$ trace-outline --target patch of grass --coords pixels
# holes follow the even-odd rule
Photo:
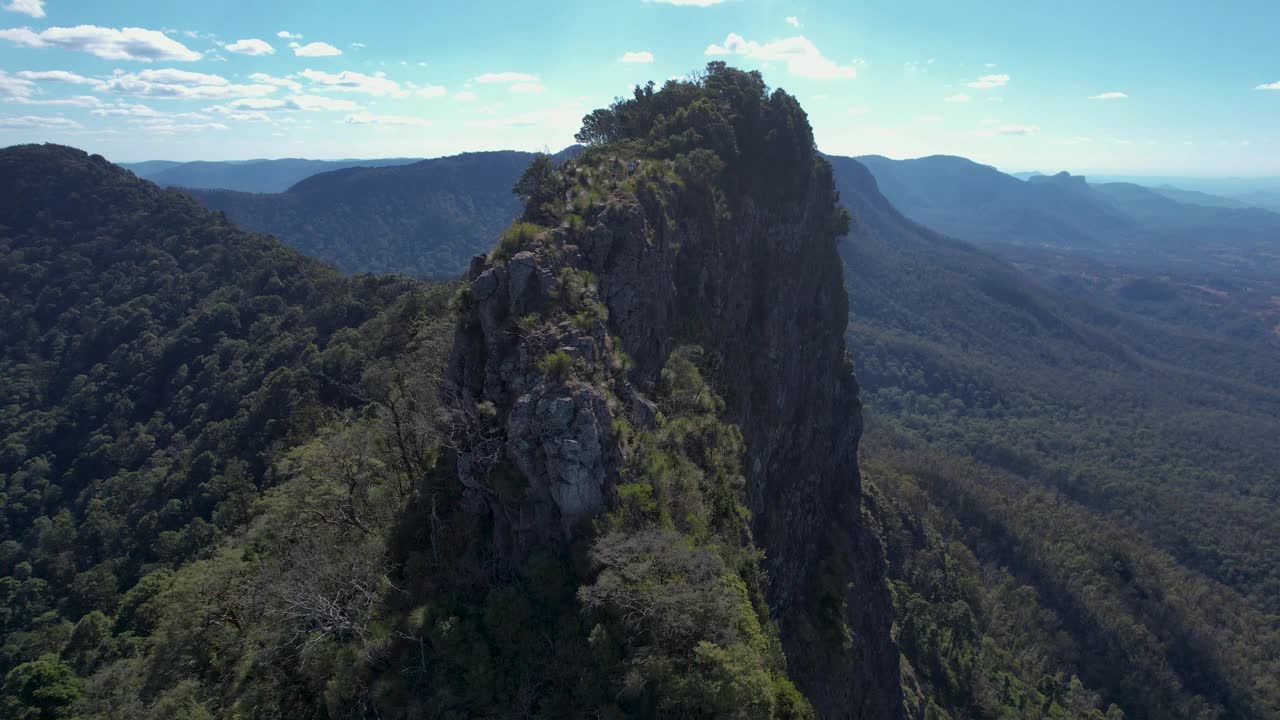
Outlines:
[[[503,261],[508,260],[548,228],[533,223],[523,222],[515,222],[500,236],[498,245],[491,254],[491,259],[495,261]]]

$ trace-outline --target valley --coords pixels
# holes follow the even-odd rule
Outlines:
[[[918,720],[1280,719],[1280,236],[1267,180],[1010,175],[959,156],[824,155],[798,98],[716,59],[691,76],[642,85],[582,118],[575,144],[558,152],[484,151],[424,159],[112,162],[53,142],[0,148],[0,682],[0,716],[30,720],[273,718],[710,718]]]
[[[1191,674],[1191,665],[1219,667],[1226,678],[1256,671],[1231,665],[1246,647],[1275,647],[1280,579],[1275,445],[1269,440],[1280,432],[1280,374],[1270,359],[1280,339],[1280,279],[1266,253],[1280,218],[1261,210],[1188,204],[1136,185],[1090,185],[1076,177],[1017,179],[957,158],[925,159],[918,164],[829,156],[842,202],[853,214],[852,232],[841,245],[850,305],[848,337],[874,438],[862,460],[890,473],[882,483],[935,506],[943,522],[975,522],[953,504],[962,495],[982,510],[987,534],[959,534],[978,566],[1005,567],[1010,579],[1044,593],[1068,571],[1090,590],[1057,587],[1044,602],[1075,641],[1071,656],[1123,623],[1150,628],[1178,612],[1177,633],[1196,638],[1193,650],[1174,635],[1152,638],[1150,677],[1098,675],[1081,658],[1057,661],[1122,706],[1177,712],[1206,688]],[[252,204],[304,203],[307,195],[343,199],[314,206],[341,212],[360,227],[395,226],[395,195],[410,187],[431,207],[464,208],[501,227],[515,210],[475,198],[498,198],[525,158],[483,155],[451,159],[469,172],[470,184],[444,181],[460,171],[437,160],[406,167],[319,175],[276,199],[200,190],[200,199],[257,229],[271,232],[349,270],[420,268],[437,258],[455,273],[485,242],[450,240],[450,222],[478,226],[469,215],[454,221],[417,213],[416,247],[350,259],[340,230],[306,230]],[[1058,549],[1016,560],[1006,552],[1011,534],[1033,543],[1003,506],[1010,500],[981,489],[998,476],[1071,509],[1068,526],[1117,528],[1126,563],[1165,568],[1145,581],[1198,588],[1199,605],[1159,609],[1125,601],[1134,580],[1099,567],[1082,576],[1067,569],[1079,556]],[[1258,699],[1242,687],[1204,699],[1244,718]],[[1208,255],[1203,244],[1177,244],[1199,222],[1222,240]],[[438,242],[450,256],[432,255]]]

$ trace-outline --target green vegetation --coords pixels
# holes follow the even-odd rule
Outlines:
[[[536,551],[516,567],[503,561],[489,518],[470,509],[439,381],[467,291],[391,277],[346,277],[78,151],[26,146],[0,152],[0,274],[0,717],[51,718],[679,717],[810,718],[814,712],[788,678],[745,505],[742,432],[726,421],[723,399],[750,389],[717,386],[697,345],[714,328],[696,311],[678,320],[681,348],[667,357],[656,387],[657,424],[641,428],[618,416],[608,429],[626,459],[608,508],[564,552]],[[1215,313],[1150,321],[1066,300],[1030,283],[992,257],[911,224],[890,208],[855,162],[832,158],[855,229],[844,245],[850,300],[849,336],[872,426],[863,451],[869,515],[885,543],[908,708],[913,717],[1108,720],[1167,717],[1225,720],[1280,717],[1280,514],[1274,468],[1280,463],[1280,380],[1271,347],[1214,326]],[[282,197],[201,194],[207,201],[343,266],[449,274],[500,235],[493,259],[583,236],[592,211],[611,198],[726,219],[736,192],[773,180],[764,170],[812,160],[812,135],[794,98],[765,88],[760,77],[714,63],[697,79],[648,86],[585,119],[579,139],[591,147],[564,165],[547,156],[494,154],[504,173],[456,158],[416,196],[401,169],[361,170],[314,178]],[[594,275],[570,267],[556,277],[553,304],[509,322],[513,334],[609,333]],[[812,614],[833,654],[860,647],[843,604],[851,557],[826,557],[816,572]],[[613,338],[597,368],[550,343],[535,367],[572,385],[628,372],[633,364]],[[482,491],[512,502],[530,490],[518,467],[498,461]],[[1163,284],[1126,283],[1132,304],[1169,300]],[[832,182],[819,174],[816,185],[760,195],[785,203]],[[494,423],[494,404],[480,403],[478,423]]]
[[[237,224],[253,231],[273,234],[294,248],[348,272],[402,273],[425,278],[451,278],[463,273],[472,257],[492,250],[493,240],[522,212],[521,203],[509,190],[535,155],[523,152],[481,152],[428,160],[397,167],[354,167],[307,177],[284,192],[268,194],[205,189],[186,190],[209,208],[225,212]]]
[[[1280,628],[1276,622],[1277,520],[1273,468],[1280,459],[1272,437],[1280,432],[1280,382],[1268,350],[1191,324],[1171,326],[1071,301],[1046,291],[991,256],[902,219],[878,194],[866,171],[834,157],[841,193],[860,224],[842,249],[849,271],[850,341],[871,425],[894,440],[864,441],[862,455],[912,479],[911,512],[919,519],[936,512],[952,559],[971,554],[989,587],[1007,574],[1027,599],[1002,601],[1010,614],[1020,601],[1053,613],[1048,635],[1026,626],[989,634],[1003,649],[1030,647],[1046,662],[994,664],[1039,691],[1040,677],[1073,677],[1133,717],[1280,717],[1274,687]],[[960,665],[929,670],[926,660],[943,641],[952,597],[914,579],[891,557],[892,573],[925,601],[900,602],[900,634],[913,614],[925,621],[924,639],[902,644],[923,683],[934,689],[970,686],[947,677],[985,677]],[[955,717],[980,700],[926,692]],[[962,596],[982,629],[985,599]],[[954,651],[975,669],[989,661],[960,648]],[[885,495],[902,483],[883,483]]]
[[[4,193],[24,200],[5,206],[0,233],[0,370],[6,379],[0,424],[0,654],[0,715],[17,718],[312,717],[352,696],[351,673],[383,638],[371,614],[386,586],[384,540],[422,469],[434,463],[432,361],[439,365],[450,324],[444,309],[451,291],[394,277],[345,279],[271,240],[242,232],[177,193],[159,191],[100,159],[65,148],[24,146],[0,152]]]
[[[1237,718],[1276,717],[1280,702],[1274,683],[1280,639],[1259,614],[1228,591],[1179,566],[1170,556],[1152,549],[1140,535],[1096,517],[1077,504],[1015,476],[968,460],[894,443],[874,444],[871,477],[900,516],[885,523],[899,609],[900,643],[929,691],[924,694],[956,712],[965,708],[1007,704],[1014,697],[1019,704],[1061,702],[1079,681],[1132,715],[1146,717]],[[1075,692],[1091,708],[1102,709],[1091,693]],[[1037,701],[1027,685],[1045,697]]]
[[[905,674],[908,707],[916,716],[941,719],[968,717],[1038,719],[1118,720],[1125,716],[1119,706],[1106,703],[1071,673],[1081,665],[1080,649],[1069,634],[1063,632],[1060,617],[1046,608],[1035,588],[1022,584],[1004,568],[982,565],[964,542],[964,528],[951,516],[934,506],[914,478],[879,458],[864,465],[864,477],[889,563],[898,630],[897,639],[909,669]]]
[[[561,349],[547,354],[540,358],[537,364],[538,370],[548,376],[560,380],[564,380],[572,373],[574,366],[574,358]]]
[[[522,575],[489,571],[484,563],[493,556],[475,515],[455,511],[460,498],[447,476],[433,475],[401,524],[409,532],[394,541],[404,569],[394,584],[405,591],[388,596],[397,610],[395,657],[381,661],[371,692],[381,707],[423,707],[450,714],[498,715],[517,708],[546,717],[577,717],[591,712],[611,717],[742,718],[808,718],[813,712],[785,675],[785,662],[764,602],[758,551],[752,549],[747,512],[742,503],[741,433],[718,418],[724,405],[702,377],[697,348],[681,348],[669,357],[658,392],[660,422],[652,432],[636,432],[622,421],[614,429],[626,434],[631,454],[613,506],[565,558],[541,550],[528,560]]]
[[[2,539],[0,702],[7,717],[270,718],[541,716],[808,718],[813,710],[787,678],[780,642],[764,601],[764,582],[745,507],[741,433],[722,419],[724,404],[704,379],[694,347],[671,354],[655,391],[659,418],[647,431],[613,423],[628,454],[612,508],[563,554],[539,550],[516,567],[498,561],[487,516],[464,508],[450,419],[436,394],[463,295],[400,277],[346,279],[268,239],[244,233],[180,195],[145,185],[103,161],[68,149],[27,147],[3,153],[5,192],[22,199],[2,216],[3,361],[9,394],[0,417],[6,444],[0,452]],[[544,227],[564,226],[570,182],[595,199],[649,182],[684,183],[717,164],[699,151],[701,123],[760,122],[768,111],[791,108],[787,95],[765,96],[758,76],[717,67],[704,83],[669,86],[698,107],[680,116],[681,151],[628,177],[600,155],[566,171],[540,160],[517,190],[527,199],[526,215],[505,237],[498,255],[545,239]],[[560,307],[513,322],[513,329],[536,333],[556,323],[597,332],[607,317],[593,274],[572,269],[556,279]],[[540,362],[542,372],[596,383],[610,368],[591,368],[555,350]],[[518,469],[499,461],[484,491],[514,499],[529,489]],[[623,372],[630,360],[616,351],[601,361]],[[493,406],[481,404],[479,422],[492,422]],[[650,88],[644,102],[666,102]]]
[[[449,716],[531,714],[548,717],[805,718],[814,712],[788,678],[780,641],[766,606],[760,553],[752,541],[741,466],[744,447],[741,433],[723,420],[724,404],[702,375],[700,351],[690,345],[668,355],[655,394],[659,412],[656,427],[641,430],[620,419],[610,427],[626,458],[608,510],[560,553],[544,548],[510,561],[511,548],[495,547],[488,514],[465,512],[451,453],[445,452],[406,513],[391,550],[401,571],[392,582],[404,592],[389,594],[394,642],[390,657],[376,662],[369,690],[381,707],[432,708]],[[561,242],[575,240],[572,216],[607,198],[663,200],[664,192],[686,192],[714,213],[734,179],[716,153],[728,153],[737,167],[805,149],[814,164],[811,135],[754,138],[759,125],[796,110],[788,95],[767,93],[759,76],[713,64],[701,81],[643,88],[608,111],[626,115],[668,108],[681,124],[635,125],[626,138],[592,148],[560,167],[539,156],[515,186],[527,209],[493,258],[508,258],[523,248],[554,258],[569,257]],[[594,274],[569,264],[561,268],[545,309],[510,321],[513,331],[528,336],[558,327],[593,333],[607,317]],[[623,371],[630,362],[620,353],[594,368],[565,349],[542,354],[535,367],[548,378],[600,385],[611,367]],[[527,488],[501,460],[485,482],[503,498]],[[742,147],[732,138],[735,122],[742,128]],[[665,141],[669,132],[682,135],[679,144]]]
[[[491,258],[495,260],[509,260],[523,246],[530,242],[547,228],[530,222],[515,222],[499,236],[498,245],[492,252]]]

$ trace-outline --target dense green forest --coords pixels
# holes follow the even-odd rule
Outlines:
[[[864,462],[878,462],[912,482],[879,483],[884,493],[907,486],[921,511],[955,519],[963,529],[954,535],[983,568],[995,568],[1035,591],[1075,650],[1060,650],[1061,666],[1133,717],[1276,717],[1277,579],[1276,452],[1279,380],[1268,347],[1190,324],[1171,326],[1053,294],[989,254],[924,229],[903,217],[879,195],[869,174],[834,160],[844,202],[855,212],[855,229],[844,247],[851,306],[849,338],[869,415],[882,440],[863,447]]]
[[[491,525],[468,511],[457,477],[457,419],[440,390],[468,292],[401,276],[344,275],[103,161],[70,148],[21,146],[0,153],[0,213],[0,718],[807,717],[814,711],[789,680],[743,498],[742,433],[723,413],[740,389],[717,384],[719,361],[688,342],[669,357],[652,391],[654,427],[611,427],[632,454],[612,506],[567,553],[536,553],[518,573],[498,562]],[[1201,276],[1117,271],[1053,252],[1020,250],[1035,276],[902,217],[857,160],[828,158],[852,223],[842,247],[851,314],[847,333],[871,429],[861,448],[867,517],[884,544],[908,718],[1280,718],[1280,392],[1268,285],[1249,280],[1250,305],[1214,304]],[[713,204],[761,168],[742,165],[728,182],[718,161],[742,149],[741,110],[758,101],[798,128],[803,112],[764,93],[757,75],[713,75],[637,91],[585,120],[582,138],[596,147],[566,164],[514,153],[420,169],[432,199],[399,189],[405,168],[338,171],[303,181],[295,198],[225,194],[225,202],[323,238],[307,251],[348,267],[455,275],[483,235],[499,263],[561,231],[581,232],[591,207],[619,193],[696,192]],[[555,304],[509,328],[516,335],[610,326],[596,277],[578,270],[555,277]],[[561,351],[537,358],[538,371],[566,387],[628,370],[621,352],[593,368]],[[405,230],[416,206],[428,218],[418,229],[456,228],[456,242],[412,246],[427,236]],[[857,635],[836,621],[824,627],[836,653],[858,645]],[[524,480],[503,469],[491,491],[519,496]],[[637,176],[617,172],[618,155],[645,161]],[[819,584],[840,586],[836,562],[819,568]],[[369,240],[363,219],[382,211],[389,219]],[[812,608],[816,617],[837,617],[833,593]],[[1130,202],[1129,187],[1104,190]]]
[[[1273,680],[1279,670],[1280,633],[1268,628],[1266,618],[1228,590],[1184,568],[1133,531],[1027,479],[963,458],[923,448],[901,437],[877,431],[864,448],[864,460],[886,516],[884,535],[893,571],[900,644],[926,689],[921,695],[952,717],[1038,717],[1056,702],[1071,717],[1091,717],[1106,704],[1106,717],[1275,718],[1280,702]]]
[[[0,183],[7,198],[0,221],[0,296],[4,400],[0,414],[0,609],[0,674],[5,675],[3,715],[12,718],[182,716],[185,699],[166,699],[165,686],[141,672],[138,659],[154,652],[170,625],[201,634],[235,618],[195,619],[217,607],[201,589],[188,606],[175,605],[186,582],[208,581],[192,562],[214,562],[212,553],[287,494],[281,484],[308,471],[303,448],[320,432],[338,435],[395,382],[394,363],[433,319],[444,316],[449,291],[394,276],[345,278],[273,240],[245,233],[176,192],[159,190],[95,156],[56,146],[21,146],[0,152]],[[300,479],[308,500],[333,500],[325,509],[296,523],[301,529],[342,516],[364,523],[360,501]],[[245,595],[237,599],[284,612],[279,602]],[[299,576],[280,569],[286,557],[273,554],[275,578]],[[288,504],[295,519],[306,518],[307,506]],[[138,703],[152,708],[119,705],[101,694]],[[357,559],[358,547],[342,545],[347,560]],[[182,662],[168,667],[185,676],[193,670]],[[286,524],[273,524],[271,531],[290,535]]]
[[[444,362],[468,294],[395,276],[344,278],[269,239],[245,233],[181,195],[142,182],[98,157],[55,146],[22,146],[0,153],[9,196],[23,198],[4,215],[5,376],[19,378],[5,404],[3,607],[0,709],[13,718],[406,717],[812,717],[811,706],[789,681],[743,499],[742,432],[722,419],[724,403],[703,376],[706,359],[695,346],[668,356],[653,392],[653,421],[632,428],[621,419],[606,431],[628,449],[611,508],[567,554],[533,553],[518,568],[497,560],[483,515],[468,510],[456,472],[459,406],[439,399]],[[677,85],[675,99],[710,112],[687,127],[725,127],[746,108],[798,109],[786,95],[765,97],[759,76],[733,72],[706,85]],[[586,271],[561,273],[540,319],[521,318],[517,330],[594,327],[606,319]],[[562,172],[543,157],[516,189],[530,201],[527,218],[544,218],[547,182],[609,178],[613,162],[598,155]],[[558,351],[535,363],[549,386],[572,389],[630,368],[621,352],[587,366]],[[716,176],[711,152],[689,159],[669,145],[680,179],[660,172],[644,182],[709,183]],[[612,188],[583,186],[585,202],[644,187],[618,174]],[[533,241],[525,222],[510,232],[495,257]],[[494,492],[521,494],[519,473],[493,474]],[[652,89],[615,113],[648,112]],[[811,136],[801,136],[796,157],[812,160]]]
[[[211,209],[223,211],[242,228],[275,235],[308,255],[333,264],[346,272],[398,272],[428,278],[453,278],[463,271],[471,257],[487,250],[520,210],[519,201],[509,190],[533,157],[531,153],[507,151],[464,154],[395,167],[356,167],[309,176],[283,193],[260,194],[206,189],[188,191]]]

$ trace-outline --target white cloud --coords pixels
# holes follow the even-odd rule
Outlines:
[[[1039,133],[1041,129],[1039,125],[1027,124],[1000,124],[999,120],[992,118],[983,119],[981,128],[961,133],[962,136],[990,139],[1005,136],[1027,136]]]
[[[23,78],[9,75],[6,71],[0,70],[0,99],[8,99],[28,97],[36,92],[36,88],[35,83]]]
[[[748,40],[739,35],[730,32],[723,45],[709,45],[704,53],[711,56],[737,55],[764,62],[773,61],[784,62],[791,73],[798,76],[815,79],[847,79],[856,77],[856,68],[852,66],[842,66],[824,56],[813,43],[803,36],[797,36],[763,44]]]
[[[287,98],[274,108],[262,108],[267,109],[294,110],[314,112],[319,111],[338,111],[351,112],[363,110],[362,106],[353,101],[314,95],[294,95]]]
[[[181,112],[177,113],[169,113],[155,110],[147,105],[127,103],[117,103],[98,108],[91,111],[93,115],[131,118],[132,120],[161,121],[171,122],[177,120],[208,120],[210,116],[200,113]]]
[[[648,51],[628,51],[621,57],[621,62],[626,63],[631,63],[648,64],[654,62],[654,55]]]
[[[275,49],[268,43],[260,39],[251,38],[239,40],[233,43],[222,45],[229,52],[253,56],[271,55],[275,53]]]
[[[1258,90],[1280,90],[1280,81],[1277,82],[1258,85],[1255,89]]]
[[[1124,99],[1128,97],[1126,93],[1120,92],[1106,92],[1089,97],[1090,100],[1105,100]]]
[[[477,95],[470,91],[462,91],[454,93],[454,99],[460,102],[472,102],[477,99]]]
[[[517,83],[508,87],[509,91],[521,94],[539,94],[545,91],[545,86],[536,82],[527,82],[525,83]]]
[[[365,109],[360,105],[352,101],[312,95],[294,95],[283,99],[251,98],[240,99],[226,104],[211,106],[207,111],[224,117],[229,120],[270,122],[290,124],[299,122],[293,118],[280,116],[281,113],[312,112],[361,112]]]
[[[473,128],[494,129],[538,128],[545,130],[563,131],[571,134],[579,127],[585,107],[574,102],[563,105],[501,118],[468,121],[466,125]]]
[[[152,70],[144,70],[134,74],[139,78],[148,82],[188,86],[224,86],[229,84],[228,80],[220,76],[211,74],[187,71],[171,68]]]
[[[20,13],[28,15],[34,18],[41,18],[46,16],[43,6],[45,0],[12,0],[2,8],[7,11]]]
[[[801,24],[796,16],[788,16],[785,18],[785,22],[793,27],[797,28],[801,28]]]
[[[162,134],[166,135],[187,132],[201,132],[211,130],[227,130],[228,126],[219,122],[189,123],[179,123],[164,119],[140,121],[144,125],[146,132],[154,134]]]
[[[321,42],[312,42],[305,45],[294,46],[294,55],[302,57],[318,57],[335,56],[343,54],[341,50],[327,43]]]
[[[722,3],[725,0],[647,0],[645,1],[678,6],[684,6],[707,7]]]
[[[525,73],[513,72],[502,72],[500,73],[486,73],[476,77],[473,81],[485,84],[500,84],[527,83],[538,82],[537,76]]]
[[[80,123],[66,118],[56,117],[24,116],[0,118],[0,129],[79,129],[83,127]]]
[[[914,121],[920,123],[937,123],[943,121],[943,117],[936,115],[929,114],[927,115],[921,115],[914,118]]]
[[[264,112],[258,111],[248,111],[244,112],[230,111],[223,112],[220,105],[209,109],[212,111],[219,112],[224,115],[227,119],[237,121],[254,121],[271,122],[271,117]]]
[[[864,115],[872,111],[868,105],[856,105],[854,106],[850,106],[847,110],[848,114],[853,115]]]
[[[1016,124],[1012,125],[1003,125],[996,128],[995,133],[1002,136],[1024,136],[1038,133],[1041,128],[1037,125],[1025,125]]]
[[[987,89],[1005,86],[1010,81],[1010,76],[1006,74],[993,74],[983,76],[971,82],[967,83],[967,87],[979,89]]]
[[[993,69],[993,68],[997,67],[997,63],[985,63],[984,66],[987,69]]]
[[[286,104],[285,100],[269,98],[245,98],[233,101],[225,105],[218,105],[209,108],[209,111],[224,114],[235,111],[274,109],[282,109]]]
[[[38,48],[51,47],[88,52],[98,57],[109,60],[160,61],[195,61],[202,57],[201,53],[193,51],[159,31],[128,27],[117,29],[87,25],[73,27],[52,27],[37,33],[26,27],[0,30],[0,38],[21,46]]]
[[[367,48],[366,43],[356,42],[351,43],[351,47],[357,49],[362,49]]]
[[[84,95],[70,97],[50,99],[13,98],[12,101],[19,104],[30,105],[59,106],[66,106],[86,108],[100,107],[103,103],[97,97]]]
[[[446,96],[447,90],[444,86],[436,85],[428,85],[414,90],[414,95],[429,99]]]
[[[51,71],[23,71],[16,73],[17,76],[28,80],[61,82],[72,84],[86,85],[101,89],[106,84],[101,80],[87,77],[66,71],[53,70]]]
[[[964,93],[958,93],[945,98],[944,101],[950,103],[966,103],[971,101],[971,96]]]
[[[362,125],[386,125],[409,126],[429,126],[430,122],[421,118],[409,116],[387,115],[377,115],[364,112],[345,117],[345,124]]]
[[[332,73],[307,69],[297,74],[316,84],[341,92],[353,92],[378,96],[405,97],[409,95],[398,83],[385,77],[385,73],[379,72],[372,76],[357,72],[349,71]]]
[[[271,94],[276,91],[276,86],[268,84],[243,85],[231,83],[221,76],[170,69],[146,70],[136,73],[119,73],[106,82],[104,89],[118,94],[167,99],[220,99],[246,97],[258,97]]]
[[[278,38],[293,40],[299,40],[303,38],[303,35],[299,33],[292,33],[283,29],[276,34]]]
[[[257,83],[268,84],[286,88],[294,92],[300,92],[302,88],[301,84],[291,78],[285,77],[276,77],[263,73],[253,73],[248,77]]]

